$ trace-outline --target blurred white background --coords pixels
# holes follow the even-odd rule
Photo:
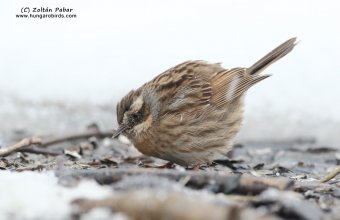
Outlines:
[[[291,37],[297,36],[300,42],[293,52],[269,68],[266,72],[274,75],[253,87],[249,92],[246,100],[245,125],[239,137],[242,140],[280,140],[300,138],[316,138],[321,144],[340,145],[340,61],[340,5],[338,1],[304,0],[297,1],[291,0],[278,1],[266,0],[185,0],[159,1],[155,0],[133,1],[43,0],[1,0],[0,5],[0,97],[14,94],[23,99],[38,101],[46,100],[63,101],[70,103],[85,102],[92,104],[109,104],[113,106],[117,100],[131,89],[136,88],[173,65],[191,59],[201,59],[213,62],[222,62],[224,67],[247,67],[284,41]],[[33,7],[71,7],[78,18],[72,19],[20,19],[15,17],[24,6]]]

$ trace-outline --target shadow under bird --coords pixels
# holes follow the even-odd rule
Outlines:
[[[240,129],[243,117],[244,96],[247,90],[255,84],[265,79],[271,75],[260,75],[266,68],[290,52],[296,44],[296,38],[292,38],[280,45],[254,64],[248,68],[239,68],[225,69],[219,64],[202,61],[188,61],[175,66],[162,73],[136,90],[130,91],[117,105],[117,118],[119,127],[113,137],[117,137],[121,134],[126,135],[136,148],[143,154],[159,158],[184,166],[195,166],[226,158],[226,154],[232,149],[234,137]]]

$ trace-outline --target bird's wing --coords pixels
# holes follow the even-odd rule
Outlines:
[[[247,68],[236,68],[229,70],[224,69],[218,64],[210,64],[204,61],[187,61],[168,70],[161,74],[151,81],[151,83],[160,102],[164,104],[161,110],[161,114],[184,113],[191,113],[196,114],[207,108],[207,106],[222,107],[226,105],[227,103],[240,96],[253,85],[269,76],[269,75],[258,76],[246,74]]]
[[[213,94],[212,88],[209,80],[214,73],[224,70],[219,64],[210,64],[204,61],[187,61],[168,70],[158,76],[150,82],[159,100],[162,104],[161,114],[182,113],[194,113],[200,111],[210,104]]]

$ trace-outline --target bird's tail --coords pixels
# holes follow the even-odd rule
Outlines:
[[[270,52],[246,70],[249,75],[257,75],[260,73],[269,66],[289,53],[293,49],[296,44],[296,37],[295,37],[288,40]]]

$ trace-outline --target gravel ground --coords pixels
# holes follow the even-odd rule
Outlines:
[[[235,145],[228,161],[218,161],[211,166],[203,166],[198,172],[178,166],[171,169],[156,169],[151,167],[164,164],[164,161],[142,155],[122,137],[118,141],[107,137],[91,137],[77,140],[70,140],[46,147],[43,153],[16,152],[6,157],[0,157],[0,219],[208,219],[256,219],[260,218],[271,219],[340,219],[340,178],[336,177],[324,183],[319,182],[326,174],[335,170],[340,164],[340,149],[332,147],[319,145],[312,139],[297,139],[278,142],[273,141],[241,142]],[[25,137],[38,136],[45,140],[76,133],[83,133],[95,128],[101,131],[108,131],[116,126],[112,106],[89,105],[85,103],[71,104],[44,102],[30,102],[10,97],[0,97],[2,105],[0,112],[2,124],[0,128],[0,144],[3,148],[17,142]]]

